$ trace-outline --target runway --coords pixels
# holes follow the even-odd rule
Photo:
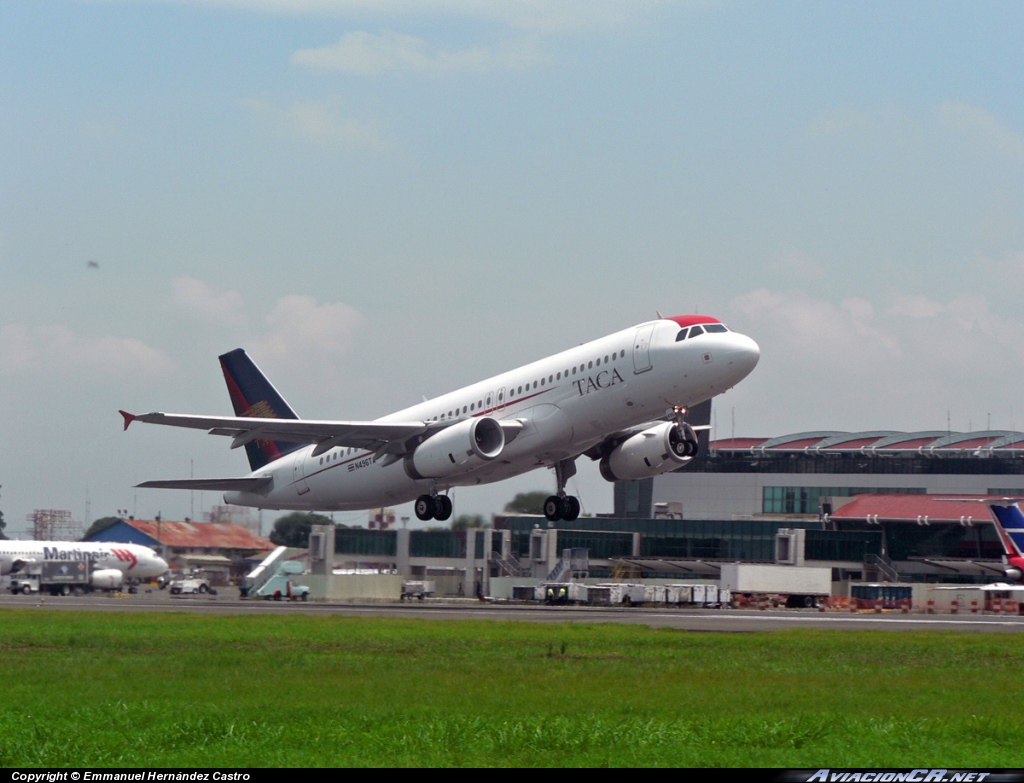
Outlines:
[[[184,612],[227,615],[300,613],[310,615],[324,615],[516,622],[622,623],[700,632],[746,632],[779,630],[789,628],[813,628],[839,630],[921,630],[971,632],[1024,632],[1024,617],[992,614],[962,615],[926,615],[922,614],[823,612],[804,610],[677,609],[638,607],[571,607],[529,606],[467,601],[455,603],[434,602],[387,604],[336,604],[242,600],[233,595],[173,597],[163,592],[154,590],[133,595],[114,596],[97,594],[82,596],[55,597],[0,595],[0,609],[19,609],[27,611],[64,610],[110,612]]]

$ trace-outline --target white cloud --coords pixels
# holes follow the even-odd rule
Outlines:
[[[947,146],[951,143],[950,132],[977,151],[993,151],[1002,157],[1015,163],[1024,163],[1024,136],[982,108],[964,103],[945,102],[933,107],[928,115],[914,115],[898,106],[890,104],[859,108],[842,106],[823,112],[812,119],[808,127],[809,135],[821,139],[831,139],[844,136],[858,138],[873,137],[886,141],[889,145],[939,143]]]
[[[338,43],[320,48],[299,50],[292,57],[293,64],[320,70],[335,70],[362,75],[370,75],[398,71],[433,72],[472,71],[480,72],[501,69],[522,69],[541,63],[545,59],[532,41],[520,41],[493,47],[477,46],[462,50],[448,50],[432,46],[427,40],[385,29],[380,35],[359,31],[346,33]]]
[[[894,315],[915,319],[933,318],[945,311],[945,307],[923,295],[916,294],[912,295],[899,295],[895,297],[889,312]]]
[[[9,324],[0,328],[0,369],[4,374],[29,375],[57,371],[67,374],[68,381],[82,379],[98,379],[106,376],[157,375],[169,372],[175,366],[164,353],[137,339],[108,336],[78,335],[63,325],[53,324],[31,327],[21,324]]]
[[[320,146],[332,146],[348,148],[383,148],[386,144],[376,122],[360,120],[344,116],[341,111],[340,102],[334,99],[319,101],[299,101],[286,108],[281,108],[268,101],[260,99],[248,99],[241,101],[242,106],[250,111],[257,120],[267,125],[274,133]]]
[[[222,323],[229,326],[244,326],[245,318],[241,311],[243,305],[241,295],[235,291],[228,291],[218,295],[214,294],[205,282],[189,277],[180,277],[172,280],[173,288],[172,303],[208,323]]]
[[[348,351],[363,320],[361,313],[345,303],[318,304],[314,297],[306,295],[288,295],[279,300],[267,318],[268,332],[258,338],[253,346],[253,354],[292,365],[305,367],[307,371],[312,367],[322,366]]]
[[[873,305],[865,300],[856,298],[846,299],[837,306],[827,301],[815,299],[801,292],[793,293],[771,292],[762,288],[734,299],[733,308],[752,323],[765,324],[772,335],[787,347],[787,351],[810,355],[822,354],[828,357],[848,357],[875,355],[899,356],[900,350],[896,342],[883,330],[876,325]]]
[[[910,429],[944,427],[947,411],[953,412],[954,429],[983,421],[985,413],[1014,410],[1024,378],[1024,320],[999,316],[984,297],[964,295],[943,303],[918,294],[898,294],[885,307],[854,297],[838,304],[800,292],[775,292],[761,289],[734,299],[731,325],[753,337],[762,348],[762,360],[752,376],[732,394],[747,404],[746,417],[758,421],[758,432],[767,433],[797,429]]]
[[[941,126],[952,130],[965,137],[980,148],[994,150],[1004,157],[1016,163],[1024,163],[1024,135],[1014,130],[982,108],[962,103],[946,102],[935,108],[934,113],[936,120]]]

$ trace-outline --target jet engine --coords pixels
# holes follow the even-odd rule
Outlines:
[[[440,431],[426,440],[405,458],[404,465],[407,474],[414,479],[441,478],[466,473],[487,463],[500,455],[505,445],[505,436],[499,423],[491,417],[480,417],[461,421]]]
[[[4,576],[18,572],[24,567],[25,563],[24,561],[13,557],[0,557],[0,575],[4,575]]]
[[[678,468],[690,461],[697,451],[697,439],[692,427],[684,423],[666,422],[650,428],[628,438],[603,457],[600,462],[600,472],[607,481],[634,480],[656,476]]]
[[[123,573],[116,569],[98,569],[93,571],[90,582],[93,588],[107,590],[115,590],[120,588],[123,583]]]
[[[1024,577],[1024,573],[1020,567],[1011,566],[1004,569],[1004,575],[1007,582],[1014,583],[1019,583]]]

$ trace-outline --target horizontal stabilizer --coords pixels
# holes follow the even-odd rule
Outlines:
[[[205,491],[228,491],[259,492],[270,487],[272,476],[261,477],[194,479],[168,480],[145,481],[135,486],[142,488],[182,489]]]

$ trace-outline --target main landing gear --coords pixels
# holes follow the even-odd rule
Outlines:
[[[453,511],[453,502],[448,496],[433,494],[423,494],[417,498],[414,508],[417,518],[422,521],[434,519],[441,521],[449,520]]]
[[[581,510],[580,502],[575,496],[567,495],[565,491],[566,482],[576,473],[575,459],[558,461],[555,466],[557,489],[556,494],[548,497],[544,504],[544,514],[546,519],[551,522],[562,520],[572,521],[578,518]]]

